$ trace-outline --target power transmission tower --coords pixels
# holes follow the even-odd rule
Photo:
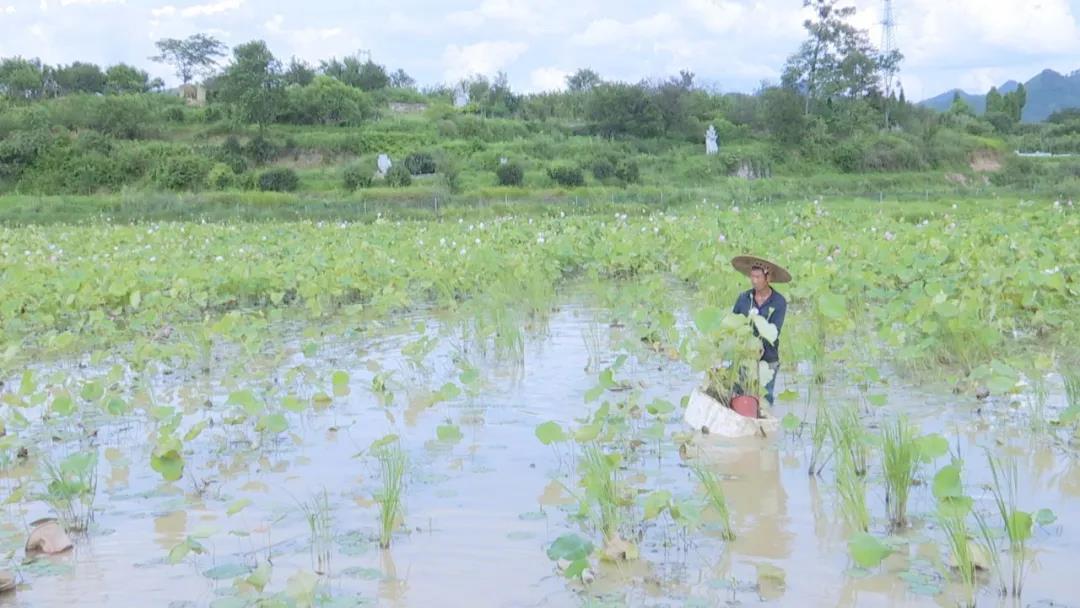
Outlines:
[[[893,53],[896,47],[895,36],[895,23],[892,0],[883,0],[882,24],[882,33],[880,51],[882,58],[889,58]],[[887,65],[883,73],[885,104],[885,128],[889,129],[890,107],[892,94],[894,73],[895,67]]]

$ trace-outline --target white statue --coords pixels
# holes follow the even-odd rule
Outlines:
[[[710,124],[705,136],[706,142],[706,155],[713,155],[718,153],[717,134],[714,126]]]
[[[380,176],[385,176],[387,172],[392,166],[392,162],[387,154],[379,154],[377,161],[377,165]]]
[[[467,92],[460,89],[455,91],[453,105],[457,108],[463,108],[468,104],[469,100],[469,96]]]

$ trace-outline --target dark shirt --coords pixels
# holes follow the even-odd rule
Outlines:
[[[764,351],[761,360],[772,363],[778,361],[779,333],[782,327],[786,313],[786,301],[782,295],[774,289],[768,299],[759,307],[754,300],[754,291],[752,289],[740,294],[733,308],[733,313],[749,315],[751,308],[755,307],[759,309],[759,313],[771,323],[775,325],[778,331],[778,336],[775,344],[771,344],[763,338]],[[754,334],[759,335],[755,326]]]

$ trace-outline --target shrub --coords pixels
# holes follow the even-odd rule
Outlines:
[[[411,185],[412,179],[410,171],[402,164],[394,164],[387,172],[385,179],[387,184],[392,187],[407,187]]]
[[[405,166],[412,175],[423,175],[436,173],[437,169],[436,163],[431,154],[424,152],[414,153],[407,156],[404,162]]]
[[[227,189],[232,184],[235,174],[232,168],[227,164],[219,162],[212,166],[207,177],[207,182],[210,188],[218,190],[222,190]]]
[[[287,89],[287,108],[280,119],[283,122],[298,124],[315,124],[345,126],[359,125],[365,117],[373,113],[371,101],[366,93],[329,76],[319,75],[307,86],[292,86]]]
[[[299,183],[299,179],[295,171],[289,168],[272,168],[261,173],[258,178],[258,189],[262,191],[289,192],[297,190]]]
[[[353,163],[344,167],[342,174],[343,185],[346,191],[352,192],[359,188],[369,188],[373,183],[372,171],[366,169],[359,163]]]
[[[547,173],[550,178],[559,185],[565,187],[577,187],[584,186],[585,182],[583,173],[579,168],[567,166],[555,166],[547,169]]]
[[[910,142],[900,137],[892,136],[880,136],[873,139],[866,148],[861,168],[865,170],[878,171],[916,171],[924,168],[924,161],[918,149]]]
[[[180,107],[172,106],[165,109],[164,116],[167,121],[178,123],[183,123],[185,120],[184,110]]]
[[[210,168],[208,159],[192,154],[178,154],[167,158],[157,167],[154,176],[154,180],[160,187],[171,190],[197,190],[203,186]]]
[[[220,107],[213,105],[206,107],[203,113],[203,118],[204,122],[209,123],[217,122],[223,119],[224,115]]]
[[[448,190],[452,193],[457,193],[461,191],[460,176],[461,171],[458,162],[451,158],[446,158],[440,163],[441,171],[444,183]]]
[[[271,141],[260,134],[248,141],[243,147],[243,151],[245,155],[258,165],[262,165],[275,159],[280,152],[279,147]]]
[[[498,184],[502,186],[522,186],[524,179],[524,173],[523,169],[519,164],[512,162],[499,165],[495,171],[497,178]]]
[[[615,176],[624,183],[637,183],[640,177],[639,167],[635,160],[624,159],[619,161],[615,168]]]
[[[833,161],[837,168],[843,172],[848,173],[853,173],[859,171],[863,165],[865,153],[863,148],[859,142],[849,139],[838,144],[835,148],[833,154]]]
[[[121,139],[137,139],[147,136],[147,125],[152,124],[150,102],[142,95],[118,95],[106,97],[96,97],[90,105],[86,126]]]
[[[229,135],[226,139],[220,146],[210,149],[207,155],[217,162],[225,164],[229,166],[234,174],[240,174],[247,170],[248,166],[248,162],[244,156],[244,152],[243,148],[235,136]]]
[[[458,129],[456,124],[450,120],[442,119],[437,124],[437,129],[440,137],[450,139],[458,137]]]
[[[598,180],[604,180],[613,177],[615,174],[616,168],[614,163],[607,159],[603,158],[594,160],[591,167],[592,175]]]

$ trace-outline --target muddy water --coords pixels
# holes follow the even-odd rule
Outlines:
[[[252,363],[253,378],[275,377],[258,365],[277,365],[277,372],[301,363],[318,370],[342,369],[350,373],[350,392],[323,411],[290,418],[290,430],[278,441],[255,445],[250,434],[223,432],[192,442],[184,480],[168,485],[147,464],[151,427],[137,421],[102,427],[95,439],[82,442],[100,453],[96,523],[71,552],[20,566],[21,588],[0,599],[0,606],[238,606],[239,574],[269,559],[274,569],[266,593],[288,589],[291,577],[319,570],[318,605],[521,607],[582,605],[699,606],[765,602],[777,606],[954,606],[958,591],[940,581],[930,493],[925,486],[914,489],[909,510],[914,522],[905,547],[869,573],[852,568],[829,470],[821,479],[808,477],[809,439],[787,436],[736,442],[698,437],[686,455],[722,473],[737,539],[725,544],[712,528],[684,531],[665,518],[643,527],[640,561],[599,565],[589,588],[562,579],[544,553],[548,543],[567,531],[588,534],[570,517],[577,505],[560,483],[574,489],[570,449],[545,447],[534,437],[535,426],[550,419],[570,427],[597,407],[582,398],[596,383],[597,369],[585,370],[592,356],[606,366],[636,338],[631,331],[607,327],[608,316],[575,300],[558,309],[541,334],[528,337],[522,360],[491,361],[451,337],[444,337],[419,369],[405,360],[400,349],[418,337],[414,330],[371,332],[326,343],[311,357],[300,354],[297,336],[282,337],[277,356]],[[1080,594],[1074,563],[1080,545],[1080,456],[1031,432],[1026,403],[980,402],[933,387],[919,389],[893,382],[885,410],[903,410],[926,431],[942,432],[965,458],[965,480],[980,506],[988,508],[983,446],[1018,457],[1023,509],[1052,508],[1059,521],[1036,530],[1023,604],[1070,605]],[[388,551],[377,548],[377,468],[370,459],[355,456],[386,433],[399,433],[410,457],[405,524]],[[676,403],[693,388],[697,379],[680,363],[636,349],[617,377],[637,383],[642,404],[658,396]],[[629,463],[623,479],[644,489],[665,488],[681,498],[695,495],[695,484],[673,441],[668,441]],[[159,400],[190,409],[208,397],[221,401],[238,380],[217,377],[211,383],[180,374],[158,387]],[[423,394],[457,378],[455,359],[465,357],[482,370],[483,388],[427,408]],[[21,543],[25,523],[48,511],[38,502],[4,507],[0,540],[13,549]],[[325,490],[330,501],[331,539],[314,545],[300,503]],[[394,402],[387,407],[370,391],[373,363],[395,371]],[[884,490],[875,465],[868,492],[875,535],[885,537]],[[173,566],[165,560],[170,550],[192,534],[206,550]],[[3,478],[6,491],[31,478],[26,467],[12,466]],[[437,426],[457,423],[464,437],[456,443],[436,440]],[[806,394],[804,380],[785,368],[778,385]],[[828,386],[826,403],[850,397],[849,388]],[[979,605],[1009,605],[984,589]],[[806,416],[801,400],[775,411]],[[1060,406],[1060,386],[1052,383],[1048,409]],[[414,318],[425,321],[428,334],[437,332],[441,320]],[[244,498],[251,504],[231,516],[226,511]],[[916,572],[926,584],[914,585],[900,575]],[[674,415],[668,431],[685,430]]]

